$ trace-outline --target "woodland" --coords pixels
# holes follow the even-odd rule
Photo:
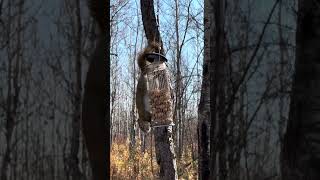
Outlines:
[[[198,180],[320,180],[320,174],[320,89],[320,3],[316,0],[142,0],[107,0],[103,1],[89,0],[58,0],[54,1],[36,0],[0,0],[0,180],[7,180],[69,180],[104,179],[124,180],[129,179]],[[138,121],[141,116],[137,109],[137,85],[142,72],[137,63],[139,55],[153,40],[162,45],[161,54],[167,58],[167,67],[170,72],[173,95],[172,119],[175,125],[168,127],[155,127],[148,133],[141,131]],[[163,149],[168,150],[170,156],[166,156]]]
[[[133,77],[132,86],[127,87],[129,94],[116,96],[122,92],[117,89],[117,85],[121,85],[122,79],[115,75],[111,84],[112,151],[111,162],[111,177],[117,179],[120,174],[121,179],[193,179],[231,180],[246,179],[262,180],[271,179],[294,180],[315,180],[320,178],[319,159],[320,152],[319,145],[319,88],[320,80],[318,44],[319,36],[317,28],[320,24],[319,2],[302,0],[296,1],[277,0],[273,1],[204,0],[204,2],[190,0],[184,1],[140,1],[142,23],[139,18],[139,6],[137,2],[136,27],[132,58],[125,72],[129,74],[128,78]],[[137,129],[135,105],[136,65],[136,49],[142,49],[144,42],[154,39],[163,44],[169,67],[173,76],[172,80],[174,95],[173,121],[176,125],[172,127],[173,145],[171,143],[171,129],[155,127],[153,133],[146,134]],[[110,68],[123,72],[119,63],[123,56],[117,56],[119,49],[114,49],[113,33],[123,31],[113,31],[113,23],[122,26],[111,19],[111,53],[111,63],[115,62],[117,68]],[[167,143],[174,148],[173,156],[166,152],[161,153]],[[130,120],[124,123],[125,130],[121,130],[122,114]],[[128,163],[119,164],[128,152]],[[126,114],[120,103],[126,101],[123,107],[129,106]],[[128,146],[126,151],[121,151],[125,142]],[[157,146],[157,142],[164,144],[162,149]],[[161,132],[167,132],[162,134],[162,139],[157,138]],[[118,18],[123,18],[126,14],[120,15],[120,9]],[[117,104],[117,98],[125,97]],[[120,119],[115,115],[119,109]],[[173,168],[168,165],[173,162]],[[118,152],[124,153],[119,157]],[[121,8],[127,8],[124,4]],[[153,149],[155,142],[155,154]]]

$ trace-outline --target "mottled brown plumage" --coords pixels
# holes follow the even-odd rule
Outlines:
[[[160,43],[154,42],[152,42],[139,53],[137,60],[138,65],[141,71],[141,74],[138,81],[136,95],[136,104],[139,116],[138,123],[140,128],[145,132],[149,132],[150,130],[151,116],[149,104],[149,98],[147,92],[147,88],[146,84],[147,80],[146,71],[146,65],[150,64],[146,59],[146,54],[148,53],[157,52],[161,52]]]
[[[140,127],[143,131],[148,132],[150,128],[151,119],[153,119],[152,124],[155,125],[168,125],[172,123],[172,99],[173,95],[172,90],[170,83],[170,76],[167,70],[165,64],[156,62],[151,64],[146,58],[146,54],[155,52],[157,53],[161,52],[161,47],[160,43],[152,42],[145,48],[141,52],[138,57],[138,65],[142,72],[138,81],[136,99],[136,103],[138,111],[139,117],[138,123]],[[160,97],[155,97],[156,94]],[[147,81],[148,83],[148,89],[147,86]],[[155,93],[159,91],[160,93]]]

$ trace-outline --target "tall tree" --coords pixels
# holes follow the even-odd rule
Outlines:
[[[210,73],[210,164],[210,177],[215,179],[217,170],[215,168],[219,169],[219,179],[224,180],[227,178],[226,168],[226,146],[225,139],[227,127],[226,126],[226,121],[227,121],[224,110],[225,100],[225,86],[224,82],[225,74],[225,41],[225,32],[224,28],[225,18],[225,0],[212,0],[214,13],[214,23],[215,31],[210,36],[210,41],[211,45],[210,50],[211,57],[209,65]],[[216,167],[216,161],[217,153],[219,153],[218,160],[218,167]]]
[[[198,171],[200,180],[204,180],[209,179],[210,172],[209,169],[209,156],[210,158],[209,149],[210,124],[209,118],[210,116],[210,105],[209,92],[210,94],[209,85],[209,63],[211,55],[210,52],[211,43],[210,37],[213,32],[213,13],[212,9],[213,7],[210,0],[205,0],[204,3],[204,56],[203,69],[202,80],[200,100],[198,108],[198,146],[199,162]]]
[[[72,28],[69,29],[72,31],[73,36],[68,40],[71,45],[72,49],[69,49],[72,53],[70,64],[75,71],[73,76],[75,77],[70,84],[73,84],[72,88],[73,88],[71,97],[73,110],[72,111],[72,123],[71,128],[72,126],[71,132],[72,131],[71,139],[70,145],[71,143],[68,165],[68,170],[70,173],[72,179],[80,179],[82,175],[79,166],[79,157],[78,159],[80,144],[80,128],[81,106],[82,82],[81,78],[82,72],[82,57],[81,53],[83,52],[82,47],[83,40],[82,39],[83,34],[82,30],[83,26],[81,21],[80,2],[79,0],[73,1],[66,1],[65,5],[70,11],[70,20]]]
[[[108,115],[110,111],[110,103],[106,101],[109,96],[109,88],[110,80],[109,76],[110,72],[110,16],[109,12],[110,8],[110,0],[105,0],[101,1],[95,0],[89,0],[89,6],[92,14],[99,26],[100,34],[97,45],[96,50],[92,56],[89,67],[85,84],[85,89],[83,98],[82,115],[82,126],[86,144],[88,150],[90,162],[93,173],[93,179],[108,179],[107,175],[109,171],[109,159],[107,143],[110,138]]]
[[[0,176],[1,180],[5,180],[10,178],[9,172],[10,168],[13,172],[13,176],[15,176],[16,167],[14,166],[14,160],[16,164],[17,153],[16,155],[17,149],[14,149],[15,143],[14,141],[18,141],[16,136],[17,132],[16,129],[19,118],[19,110],[21,105],[20,101],[21,95],[21,75],[22,63],[24,56],[24,52],[23,50],[24,46],[23,37],[25,34],[23,25],[25,9],[25,3],[21,0],[17,1],[9,1],[7,5],[8,11],[8,20],[6,23],[6,29],[3,33],[7,35],[5,40],[7,43],[5,47],[5,53],[7,61],[7,80],[6,78],[7,91],[6,102],[4,106],[5,114],[4,122],[5,126],[4,128],[5,132],[5,143],[1,143],[5,148],[0,169]]]
[[[176,156],[174,150],[174,145],[172,135],[172,125],[167,127],[158,127],[154,129],[156,155],[157,161],[160,166],[160,179],[169,180],[178,179],[176,163]],[[141,7],[142,17],[144,29],[149,43],[154,41],[158,42],[163,46],[160,34],[156,20],[154,9],[154,4],[153,0],[148,1],[142,0],[140,1]],[[164,54],[164,51],[162,47],[160,54]]]
[[[181,123],[182,125],[182,93],[182,89],[181,84],[182,86],[181,69],[181,52],[179,38],[180,40],[179,31],[179,1],[175,0],[175,24],[176,44],[176,80],[175,95],[176,93],[175,100],[176,104],[175,102],[174,118],[173,118],[177,125],[176,127],[177,129],[176,136],[176,143],[178,146],[178,150],[177,154],[179,159],[181,158],[182,154],[182,135],[181,137],[182,128]]]
[[[320,54],[320,46],[318,45],[320,42],[320,6],[318,1],[298,0],[298,13],[296,37],[296,52],[295,71],[293,79],[288,123],[281,151],[281,171],[283,180],[316,180],[320,179],[320,172],[318,166],[320,163],[320,145],[319,141],[320,123],[320,70],[319,62]]]
[[[200,102],[198,111],[199,115],[199,123],[198,127],[199,137],[199,179],[215,179],[217,175],[217,169],[219,169],[219,177],[222,179],[226,179],[226,145],[225,141],[226,135],[226,117],[224,113],[225,97],[225,87],[224,82],[225,74],[225,33],[224,29],[225,9],[225,1],[215,0],[205,1],[204,24],[205,22],[205,39],[203,73],[203,78]],[[219,153],[219,158],[218,162],[219,168],[216,167],[217,162],[216,161],[217,153]]]

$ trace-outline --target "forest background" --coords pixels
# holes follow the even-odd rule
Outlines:
[[[288,115],[289,101],[289,94],[294,61],[296,13],[296,3],[292,1],[259,1],[227,1],[225,27],[227,36],[228,52],[231,63],[230,71],[235,85],[245,71],[246,76],[241,82],[239,93],[232,105],[231,117],[227,124],[225,141],[227,145],[226,151],[228,164],[228,176],[232,178],[234,173],[244,179],[280,179],[280,146],[283,136]],[[159,28],[163,40],[169,67],[173,75],[173,84],[176,96],[175,100],[174,117],[175,124],[174,135],[178,165],[178,174],[180,179],[194,179],[198,178],[199,148],[199,125],[201,121],[198,116],[203,75],[204,45],[205,28],[204,21],[204,1],[189,0],[187,1],[154,1],[156,15],[159,19]],[[120,21],[112,20],[113,24],[111,47],[112,59],[112,76],[111,104],[112,126],[112,173],[113,177],[130,178],[134,177],[143,178],[149,177],[152,179],[157,176],[157,166],[152,148],[153,144],[151,134],[145,135],[139,130],[136,124],[136,114],[134,102],[136,79],[139,74],[135,63],[137,54],[145,45],[146,41],[141,20],[139,1],[130,5],[126,3],[114,10],[118,15],[111,16]],[[136,16],[127,16],[129,11],[135,9]],[[117,46],[123,42],[122,49]],[[234,162],[239,160],[239,166]],[[237,167],[231,167],[233,162]]]
[[[80,129],[79,116],[80,102],[84,81],[88,66],[89,56],[95,47],[96,26],[90,16],[84,0],[64,1],[2,0],[0,10],[0,60],[0,102],[0,139],[1,143],[0,152],[1,177],[9,179],[70,179],[72,172],[80,172],[84,180],[91,176],[89,164]],[[228,147],[227,152],[230,162],[239,151],[240,164],[238,170],[243,179],[278,179],[280,171],[279,162],[280,146],[288,116],[289,96],[294,59],[297,3],[292,0],[283,0],[274,7],[276,1],[254,0],[233,0],[227,2],[226,17],[226,25],[228,48],[232,62],[232,77],[237,80],[243,72],[248,72],[242,83],[231,113],[232,119],[226,140]],[[111,178],[116,179],[127,179],[149,177],[153,180],[157,175],[157,167],[151,134],[145,135],[139,129],[136,123],[138,117],[134,101],[135,89],[139,72],[136,62],[137,54],[146,44],[142,21],[139,0],[111,0],[111,95],[110,99],[111,135]],[[175,90],[175,121],[174,136],[178,161],[178,174],[181,179],[195,179],[198,174],[198,110],[200,99],[203,70],[204,51],[204,2],[199,0],[155,0],[155,9],[159,18],[159,26],[169,66],[173,76],[173,86]],[[74,46],[75,39],[81,40],[81,46]],[[77,57],[77,52],[81,52],[81,58]],[[238,142],[240,148],[233,149]],[[249,58],[255,53],[255,59]],[[79,166],[74,166],[75,161]]]

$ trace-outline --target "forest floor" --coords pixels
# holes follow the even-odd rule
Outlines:
[[[150,142],[148,146],[145,146],[145,152],[142,151],[141,140],[139,139],[136,140],[136,146],[130,152],[130,144],[128,139],[121,138],[117,138],[112,141],[111,154],[111,170],[110,175],[112,180],[151,180],[158,179],[159,169],[156,159],[155,155],[154,142]],[[192,154],[192,148],[186,148],[181,158],[177,158],[177,165],[179,180],[193,180],[197,179],[197,162],[195,158],[194,151]],[[153,148],[151,153],[151,144]]]

